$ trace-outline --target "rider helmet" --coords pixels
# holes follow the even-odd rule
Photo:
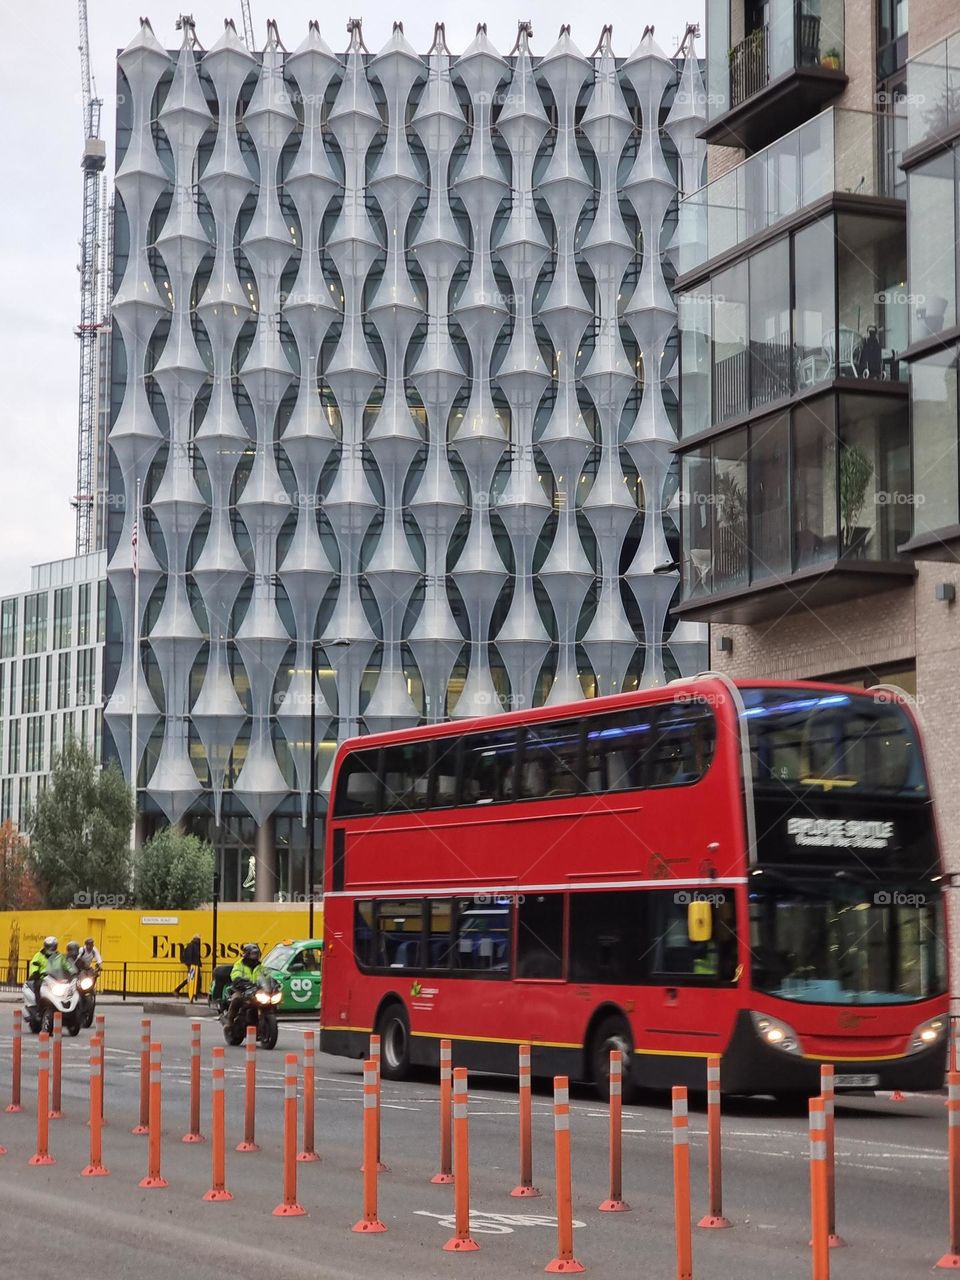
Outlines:
[[[58,939],[54,936],[50,935],[44,938],[42,948],[43,953],[47,955],[52,955],[57,952],[58,944]]]
[[[261,950],[258,943],[248,943],[243,945],[242,950],[242,957],[245,962],[253,966],[259,964],[261,957]]]
[[[70,960],[75,961],[78,957],[80,949],[79,944],[75,941],[70,941],[65,948],[66,954]]]

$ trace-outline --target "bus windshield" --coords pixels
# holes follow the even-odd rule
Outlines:
[[[928,998],[946,990],[946,970],[940,894],[935,886],[883,888],[836,882],[820,885],[778,886],[749,894],[753,987],[779,997],[807,1002],[838,1004],[898,1003]]]
[[[767,791],[832,792],[907,798],[927,798],[928,791],[914,724],[896,701],[880,701],[866,695],[822,689],[746,688],[742,689],[755,788]]]

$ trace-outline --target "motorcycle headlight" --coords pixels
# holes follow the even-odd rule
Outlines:
[[[787,1053],[798,1055],[802,1053],[802,1048],[798,1037],[794,1030],[783,1020],[753,1011],[751,1011],[751,1017],[755,1031],[763,1042],[768,1046]]]
[[[69,983],[61,981],[59,982],[53,982],[50,989],[53,996],[58,999],[65,999],[69,992]]]
[[[261,990],[256,992],[255,999],[258,1004],[267,1004],[271,1003],[271,994]]]
[[[94,979],[90,976],[83,976],[78,981],[78,986],[81,991],[86,992],[91,990],[94,985]]]
[[[921,1023],[913,1032],[907,1050],[907,1054],[913,1054],[932,1047],[940,1041],[946,1033],[947,1021],[945,1017],[937,1017]]]
[[[270,1004],[279,1004],[282,999],[282,991],[277,991],[272,993],[270,997]]]

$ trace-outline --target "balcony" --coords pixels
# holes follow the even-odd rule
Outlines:
[[[833,193],[892,198],[903,197],[902,178],[895,163],[897,152],[892,140],[891,123],[903,118],[838,108],[829,108],[680,201],[677,240],[677,264],[680,275],[697,271],[703,265],[798,214]]]
[[[707,0],[708,124],[700,136],[711,143],[757,149],[816,113],[845,87],[843,27],[843,0],[820,0],[815,14],[807,0],[770,0],[764,7],[767,20],[763,26],[749,27],[744,0]]]
[[[925,152],[960,135],[960,30],[907,60],[907,165],[911,162],[910,152],[920,149]]]
[[[907,408],[903,400],[831,392],[723,434],[683,454],[681,495],[682,597],[675,613],[699,621],[750,623],[901,586],[914,575],[912,564],[899,560],[897,550],[910,528],[910,464]]]

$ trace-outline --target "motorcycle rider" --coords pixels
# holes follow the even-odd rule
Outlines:
[[[28,969],[28,980],[33,988],[35,998],[39,1003],[40,989],[43,979],[48,973],[57,974],[64,972],[66,968],[66,960],[58,951],[58,939],[54,936],[50,935],[44,938],[41,948],[37,951],[31,960]]]
[[[102,957],[94,942],[94,938],[87,938],[79,955],[77,963],[80,970],[89,970],[98,971],[102,965]]]
[[[66,970],[69,976],[75,976],[79,971],[79,965],[80,945],[75,941],[71,941],[67,943],[65,950]]]
[[[261,950],[257,943],[247,943],[242,948],[241,957],[235,962],[231,970],[230,979],[233,988],[227,1014],[227,1026],[232,1023],[251,985],[256,985],[262,975]]]

